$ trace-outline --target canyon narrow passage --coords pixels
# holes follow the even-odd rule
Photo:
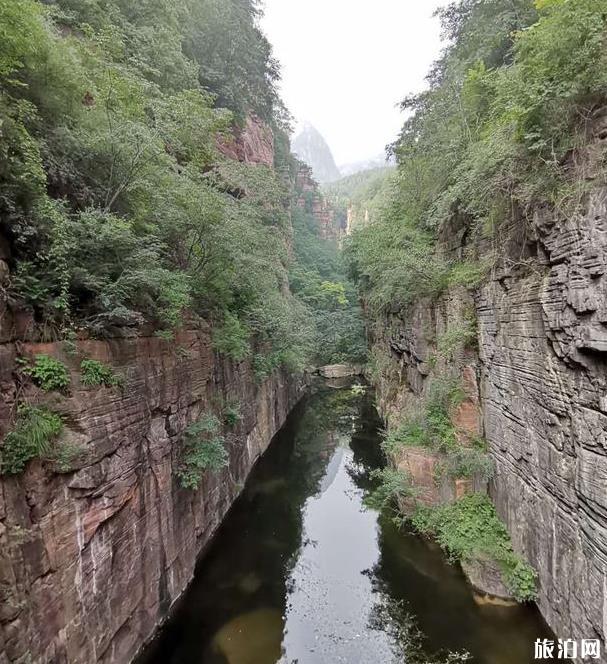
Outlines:
[[[232,509],[198,567],[195,579],[171,620],[140,659],[139,664],[268,664],[275,662],[308,664],[441,661],[450,652],[469,652],[477,663],[488,664],[525,664],[534,661],[533,641],[550,635],[536,609],[525,606],[506,607],[486,604],[474,595],[458,568],[449,564],[436,546],[393,525],[392,513],[379,513],[365,506],[365,498],[376,484],[372,472],[384,464],[380,446],[380,425],[370,389],[362,396],[348,388],[332,389],[322,385],[297,408],[253,472],[242,495]]]

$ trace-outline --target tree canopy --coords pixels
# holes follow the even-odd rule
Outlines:
[[[398,161],[398,175],[377,222],[355,233],[349,251],[353,271],[359,279],[371,306],[378,310],[404,306],[419,297],[436,294],[453,281],[475,284],[481,272],[477,248],[484,241],[500,251],[493,239],[502,222],[508,218],[524,218],[540,205],[561,207],[576,203],[566,157],[587,141],[588,126],[596,109],[604,102],[607,91],[606,10],[602,0],[460,0],[439,11],[448,45],[428,77],[429,89],[402,102],[409,115],[392,150]],[[455,221],[467,231],[469,254],[460,257],[464,264],[441,252],[437,241],[442,227]]]

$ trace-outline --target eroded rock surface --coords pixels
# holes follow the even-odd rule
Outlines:
[[[224,140],[218,144],[219,151],[230,159],[249,164],[259,164],[272,168],[274,163],[274,137],[271,129],[256,115],[250,115],[246,119],[243,127],[234,129],[234,136]]]
[[[464,379],[468,398],[458,414],[460,423],[476,426],[487,441],[497,469],[490,490],[498,511],[508,526],[515,549],[524,555],[539,573],[538,604],[549,625],[562,638],[607,640],[607,391],[607,189],[595,186],[593,193],[582,197],[575,212],[557,218],[554,212],[538,210],[531,225],[516,219],[505,231],[500,263],[473,301],[456,288],[436,302],[419,302],[411,311],[391,314],[374,344],[383,354],[378,397],[382,412],[390,423],[397,421],[398,414],[418,408],[419,398],[432,376],[455,369]],[[471,302],[478,318],[479,357],[468,351],[446,363],[436,359],[436,339],[458,320]],[[453,231],[447,251],[457,252],[463,238]],[[430,484],[425,484],[429,500],[435,500]],[[432,464],[423,458],[416,466],[420,466]]]
[[[302,393],[304,382],[277,373],[259,386],[248,363],[235,364],[218,358],[212,351],[207,330],[187,330],[170,343],[155,337],[119,338],[107,341],[81,341],[78,349],[85,357],[106,361],[125,377],[125,389],[86,388],[78,383],[77,361],[63,354],[60,345],[25,345],[19,352],[49,353],[62,358],[73,370],[71,395],[47,397],[66,419],[66,439],[82,449],[71,472],[59,475],[39,462],[31,462],[24,475],[0,480],[0,661],[64,664],[128,663],[190,582],[197,558],[242,487],[246,477]],[[175,476],[180,439],[186,426],[204,412],[219,412],[221,402],[239,403],[243,419],[233,428],[225,428],[230,457],[229,467],[217,474],[206,473],[198,492],[181,489]],[[13,375],[16,346],[10,342],[1,347],[0,377],[5,417],[18,397]]]
[[[539,254],[528,266],[501,272],[481,293],[478,303],[482,373],[482,398],[486,435],[498,468],[492,491],[499,511],[508,524],[516,549],[523,551],[539,573],[539,606],[550,625],[563,637],[604,639],[607,635],[607,453],[607,277],[607,189],[596,190],[579,210],[568,218],[556,220],[549,214],[536,214],[534,228]]]

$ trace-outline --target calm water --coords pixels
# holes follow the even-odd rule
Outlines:
[[[458,569],[448,564],[438,548],[415,536],[396,529],[389,516],[365,508],[362,501],[374,484],[370,473],[384,463],[379,448],[379,422],[370,395],[354,398],[349,391],[322,387],[299,406],[257,467],[196,572],[196,577],[174,617],[145,654],[141,664],[330,664],[342,662],[353,664],[404,662],[418,664],[443,661],[448,651],[468,651],[477,664],[530,664],[533,660],[533,641],[539,637],[552,638],[536,610],[528,607],[497,607],[478,603]]]

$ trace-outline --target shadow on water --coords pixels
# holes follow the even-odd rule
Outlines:
[[[388,514],[379,514],[363,506],[364,497],[374,486],[372,471],[385,463],[379,446],[381,425],[370,394],[355,397],[349,389],[334,390],[321,386],[300,404],[254,470],[241,497],[233,507],[204,558],[178,610],[141,659],[139,664],[271,664],[275,662],[309,664],[404,662],[422,664],[447,661],[433,654],[467,650],[477,664],[530,664],[533,660],[533,643],[536,638],[552,638],[536,610],[530,607],[507,608],[478,604],[459,570],[447,563],[443,554],[432,544],[396,528]]]

